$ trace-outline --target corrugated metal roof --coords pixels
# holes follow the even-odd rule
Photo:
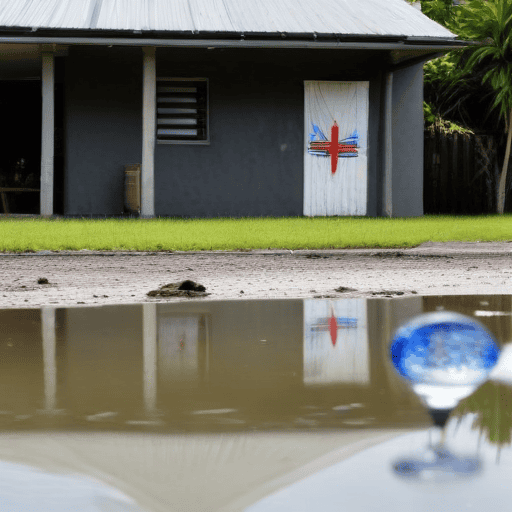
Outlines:
[[[0,27],[26,27],[31,28],[154,31],[224,33],[308,33],[329,34],[455,38],[453,34],[402,0],[169,0],[0,0]]]

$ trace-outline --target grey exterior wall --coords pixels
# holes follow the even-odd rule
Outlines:
[[[423,65],[420,63],[394,72],[392,98],[392,163],[393,167],[392,184],[392,217],[418,216],[423,215],[423,152],[424,144],[423,121]]]
[[[375,65],[376,55],[366,55],[362,52],[353,53],[305,51],[251,50],[177,51],[163,49],[157,51],[157,72],[159,76],[202,76],[210,79],[210,146],[158,145],[156,153],[156,210],[160,215],[193,216],[296,216],[303,214],[304,80],[372,80],[374,71],[367,61]]]
[[[367,216],[377,216],[382,215],[382,174],[383,170],[382,165],[382,121],[383,110],[382,106],[383,100],[382,92],[383,82],[383,73],[379,72],[370,80],[369,101],[370,107],[368,124],[369,128],[368,147],[367,151],[368,157],[368,173]]]
[[[380,144],[382,88],[382,75],[386,60],[386,52],[324,50],[200,49],[158,48],[157,53],[157,76],[162,77],[200,77],[209,79],[209,113],[210,145],[157,144],[155,151],[155,211],[158,216],[198,217],[239,216],[301,216],[303,211],[304,80],[369,80],[370,98],[368,152],[368,216],[381,215],[380,205],[382,173]],[[64,213],[68,215],[117,215],[123,212],[123,165],[141,161],[142,131],[142,52],[141,48],[73,47],[64,62],[65,99],[64,142],[65,146]],[[398,216],[423,214],[422,203],[416,197],[422,179],[421,66],[396,72],[393,93],[393,154],[395,211]]]
[[[379,93],[378,72],[382,59],[382,53],[328,51],[264,50],[189,50],[157,49],[157,75],[163,77],[205,77],[209,79],[210,145],[157,145],[155,153],[155,210],[157,215],[193,217],[237,216],[302,216],[303,200],[303,138],[304,80],[370,80],[370,120],[379,118]],[[65,62],[65,215],[117,215],[123,210],[123,165],[141,160],[141,84],[142,50],[137,48],[73,47]],[[370,122],[369,153],[369,177],[370,197],[376,196],[378,123]]]
[[[64,176],[64,213],[68,215],[114,215],[123,213],[124,165],[141,162],[142,142],[142,53],[140,48],[73,47],[65,60],[64,71],[65,90],[64,95],[64,146],[65,171]]]

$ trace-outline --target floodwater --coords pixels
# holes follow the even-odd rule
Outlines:
[[[353,510],[464,510],[486,506],[492,499],[494,510],[510,510],[508,483],[512,477],[512,366],[507,345],[512,341],[512,296],[432,296],[393,299],[279,300],[161,303],[118,306],[0,310],[0,512],[19,510],[29,511],[100,510],[194,511]],[[389,357],[389,342],[396,327],[420,313],[442,309],[459,312],[476,318],[494,334],[503,350],[501,360],[490,380],[456,408],[445,432],[447,452],[428,451],[440,438],[421,402],[395,371]],[[446,467],[472,467],[454,476]],[[396,468],[413,467],[424,470],[401,472]]]

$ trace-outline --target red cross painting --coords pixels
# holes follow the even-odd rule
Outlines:
[[[358,134],[356,129],[350,137],[339,141],[339,126],[335,120],[331,129],[331,140],[329,141],[317,125],[313,123],[313,129],[314,133],[310,135],[310,139],[308,153],[320,156],[330,156],[331,164],[331,173],[334,175],[337,169],[339,157],[358,157]],[[314,140],[317,138],[321,140]]]

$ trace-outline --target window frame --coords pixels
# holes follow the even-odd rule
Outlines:
[[[186,145],[210,145],[210,128],[209,123],[210,119],[209,108],[209,79],[202,77],[156,77],[156,84],[155,115],[155,138],[157,144]],[[158,85],[163,82],[206,82],[206,104],[205,113],[206,139],[201,140],[193,139],[178,139],[174,140],[164,139],[159,139],[158,134]]]

